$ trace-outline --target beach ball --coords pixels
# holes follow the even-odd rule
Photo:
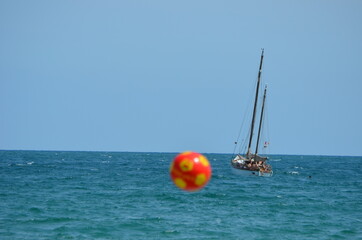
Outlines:
[[[172,180],[176,186],[183,190],[192,192],[193,191],[197,191],[203,188],[209,181],[211,177],[212,171],[211,166],[209,162],[206,157],[201,154],[194,152],[183,152],[176,156],[171,164],[170,169],[170,175]]]

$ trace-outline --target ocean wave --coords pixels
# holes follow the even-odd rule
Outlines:
[[[170,229],[171,230],[166,230],[162,232],[165,234],[172,234],[179,233],[179,231],[178,230]]]
[[[283,159],[271,159],[268,161],[274,162],[278,162],[282,160]]]

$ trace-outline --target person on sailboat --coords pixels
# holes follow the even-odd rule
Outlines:
[[[251,168],[252,164],[250,161],[247,165],[248,168]]]

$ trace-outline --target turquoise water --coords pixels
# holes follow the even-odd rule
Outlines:
[[[362,157],[292,156],[271,156],[271,163],[274,169],[274,176],[270,178],[232,175],[229,163],[231,156],[223,154],[206,154],[213,168],[213,176],[210,182],[201,192],[187,193],[175,188],[169,177],[169,165],[176,154],[168,153],[124,153],[102,152],[54,152],[32,151],[0,151],[0,239],[172,239],[362,239]]]

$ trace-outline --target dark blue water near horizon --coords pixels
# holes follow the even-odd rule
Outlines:
[[[362,157],[270,155],[270,162],[274,170],[274,176],[269,178],[250,176],[241,176],[232,174],[230,166],[231,154],[205,154],[212,166],[213,174],[211,181],[203,190],[193,193],[184,192],[175,187],[169,178],[169,166],[176,154],[172,153],[89,152],[33,151],[0,151],[0,239],[10,240],[47,239],[362,239]]]

